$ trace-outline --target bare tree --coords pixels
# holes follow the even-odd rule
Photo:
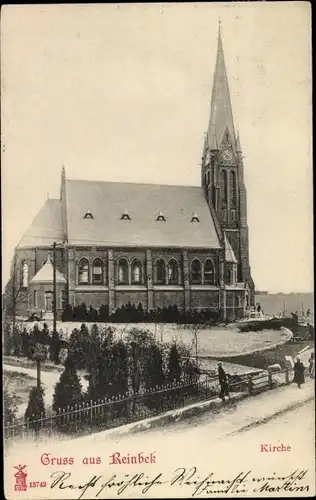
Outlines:
[[[3,305],[4,315],[6,319],[10,321],[12,326],[12,332],[15,332],[16,324],[17,309],[19,304],[27,300],[28,296],[27,290],[23,286],[22,276],[19,272],[18,268],[18,264],[17,251],[15,250],[11,265],[11,269],[10,276],[9,280],[5,288],[3,300]]]

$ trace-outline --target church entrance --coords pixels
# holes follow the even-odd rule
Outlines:
[[[45,292],[45,312],[52,312],[53,310],[53,292],[49,291],[47,292]]]

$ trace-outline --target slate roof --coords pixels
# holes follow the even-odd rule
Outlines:
[[[42,282],[40,283],[47,282],[52,283],[53,281],[53,265],[51,261],[49,254],[48,257],[45,263],[44,264],[30,281],[30,283],[31,283]],[[66,281],[64,277],[57,268],[56,270],[56,282],[59,283],[65,283]]]
[[[101,244],[111,246],[133,246],[207,248],[221,248],[217,235],[212,217],[201,187],[159,185],[152,184],[67,180],[66,185],[68,240],[68,244]],[[121,216],[126,210],[132,220],[121,220]],[[165,222],[156,220],[159,212],[166,218]],[[190,222],[194,213],[198,216],[200,222]],[[92,213],[93,218],[83,219],[88,210]]]
[[[48,199],[36,216],[21,240],[18,246],[21,247],[32,247],[51,246],[54,241],[60,241],[62,237],[61,205],[60,200],[52,199]]]
[[[234,252],[228,239],[226,233],[224,234],[225,242],[225,261],[228,262],[237,263],[237,261],[235,257]]]

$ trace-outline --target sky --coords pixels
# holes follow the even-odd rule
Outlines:
[[[7,282],[13,250],[47,198],[59,198],[61,168],[65,165],[67,178],[97,180],[189,185],[200,185],[200,167],[204,134],[207,128],[217,44],[218,20],[221,19],[221,30],[235,125],[239,129],[244,158],[245,180],[247,188],[251,272],[258,290],[308,292],[313,291],[312,174],[311,13],[309,2],[235,2],[231,3],[43,5],[5,6],[2,10],[1,50],[2,136],[2,206],[3,284]]]

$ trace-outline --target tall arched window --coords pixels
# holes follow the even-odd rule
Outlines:
[[[163,259],[158,259],[156,262],[155,268],[156,272],[155,276],[155,280],[157,284],[165,284],[166,282],[166,267],[165,263]]]
[[[142,266],[141,262],[137,259],[135,259],[132,263],[131,274],[132,280],[132,284],[141,284],[142,282]]]
[[[204,283],[207,284],[215,284],[215,272],[214,265],[212,261],[212,260],[209,259],[205,261],[204,268]]]
[[[78,276],[78,280],[79,284],[88,284],[89,282],[89,264],[88,260],[84,258],[85,259],[81,259],[79,263]]]
[[[229,181],[230,187],[229,185],[230,199],[230,204],[232,208],[236,207],[236,176],[234,171],[231,171],[229,177]]]
[[[224,207],[225,206],[227,205],[227,174],[226,170],[222,169],[220,173],[220,185],[221,201]]]
[[[92,280],[93,284],[102,284],[103,282],[103,263],[101,259],[98,258],[93,261],[92,272]]]
[[[29,280],[28,271],[28,265],[26,261],[23,261],[22,266],[22,287],[27,289]]]
[[[118,261],[118,283],[121,284],[128,284],[129,281],[128,276],[128,264],[126,260],[126,259],[123,258]]]
[[[201,263],[198,259],[194,259],[191,264],[191,283],[194,284],[201,284],[202,273],[201,270]]]
[[[178,284],[179,280],[179,268],[178,263],[175,259],[171,259],[168,264],[168,283],[171,284]]]
[[[226,284],[230,284],[231,282],[231,271],[230,266],[229,268],[226,264],[225,266],[224,273],[224,280]]]

